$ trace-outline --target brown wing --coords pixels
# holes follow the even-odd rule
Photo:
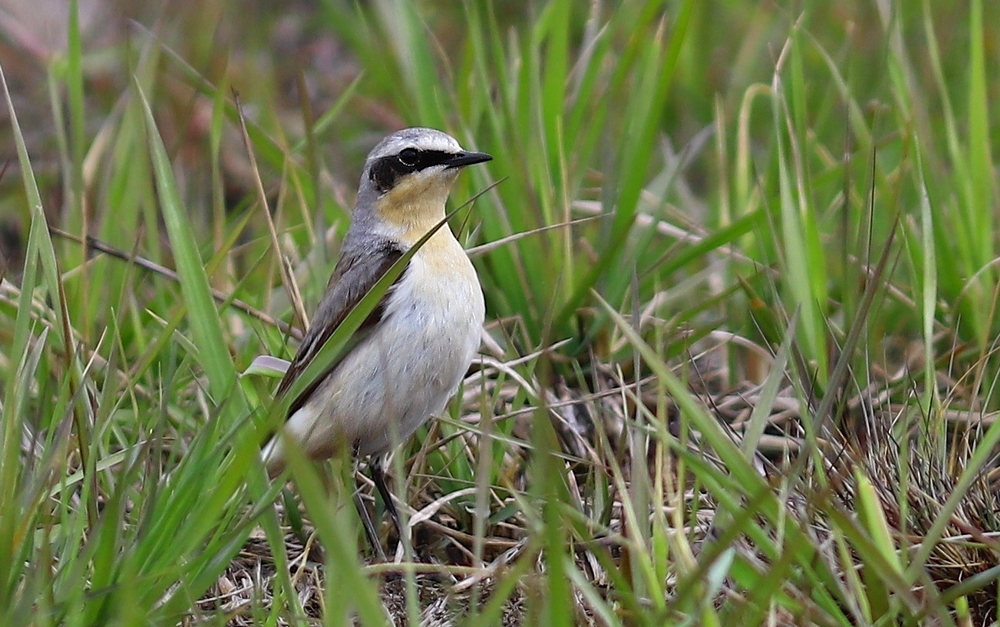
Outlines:
[[[283,395],[311,362],[327,340],[357,304],[400,257],[404,251],[396,244],[388,240],[382,240],[375,242],[369,242],[363,247],[351,247],[359,250],[342,251],[328,286],[296,355],[278,387],[276,395]],[[394,288],[391,287],[357,330],[344,354],[349,351],[382,320],[387,300]],[[339,360],[333,364],[324,376],[319,377],[292,402],[289,408],[289,416],[300,408],[319,384],[338,364]],[[396,284],[405,275],[405,270],[396,278]]]

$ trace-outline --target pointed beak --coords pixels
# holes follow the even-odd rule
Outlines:
[[[492,156],[488,154],[479,152],[467,152],[463,151],[452,156],[445,161],[446,169],[451,169],[460,168],[471,165],[486,162],[492,160]]]

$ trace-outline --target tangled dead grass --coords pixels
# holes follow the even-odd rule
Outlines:
[[[575,506],[601,520],[594,492],[594,473],[608,474],[612,499],[603,518],[607,524],[590,538],[571,538],[576,564],[608,601],[617,595],[608,566],[628,572],[630,543],[625,504],[634,469],[653,465],[632,465],[626,432],[637,401],[655,407],[658,400],[652,380],[625,382],[619,367],[607,363],[594,368],[585,388],[562,378],[547,386],[522,376],[500,377],[498,372],[515,372],[502,363],[487,359],[467,383],[466,390],[485,384],[496,402],[494,420],[515,420],[511,435],[504,439],[503,469],[498,473],[512,490],[527,490],[531,423],[540,413],[513,406],[525,392],[543,406],[557,437],[565,482]],[[516,563],[530,559],[528,573],[504,598],[503,625],[538,624],[532,603],[533,573],[544,572],[545,562],[537,546],[530,543],[531,522],[504,489],[491,492],[491,518],[478,545],[462,498],[475,489],[447,491],[448,480],[428,473],[426,452],[440,446],[446,437],[435,427],[418,453],[408,460],[408,497],[421,625],[452,625],[491,599],[497,584]],[[827,466],[836,506],[853,513],[858,472],[872,479],[898,546],[919,547],[954,488],[980,432],[991,416],[951,410],[943,415],[951,435],[946,442],[918,443],[915,428],[901,431],[902,416],[914,403],[899,400],[912,392],[908,378],[884,376],[843,401],[840,422],[827,432]],[[926,570],[932,583],[943,591],[994,566],[1000,557],[1000,516],[995,461],[972,484],[931,551]],[[688,360],[690,389],[738,441],[760,396],[760,386],[731,371],[733,342],[707,342]],[[267,608],[275,566],[264,536],[255,534],[199,606],[209,612],[227,611],[230,625],[253,625],[253,608]],[[804,447],[802,396],[789,378],[774,401],[754,464],[765,477],[783,477]],[[287,529],[286,542],[301,605],[319,623],[324,582],[322,550],[308,533],[305,541]],[[684,534],[695,556],[715,524],[711,497],[689,482],[681,493],[693,513],[676,532]],[[380,577],[383,606],[396,625],[407,625],[407,587],[398,564],[369,565],[373,577]],[[788,500],[788,516],[802,518],[831,565],[838,565],[820,509],[810,506],[809,481],[797,482],[798,495]],[[462,419],[470,428],[448,437],[462,439],[461,449],[475,469],[483,431],[478,428],[480,392],[464,395]],[[996,621],[996,595],[987,587],[969,593],[970,612],[978,625]],[[582,596],[577,594],[575,624],[604,624]],[[677,407],[667,404],[668,430],[675,438],[682,429]],[[765,563],[749,541],[741,539],[734,545],[753,563]],[[728,581],[717,601],[742,599],[742,592]],[[909,481],[904,488],[900,482],[901,455],[906,455]],[[673,464],[658,467],[668,480],[678,482]],[[776,617],[787,624],[801,624],[802,617]],[[699,449],[697,433],[691,435],[689,447]]]

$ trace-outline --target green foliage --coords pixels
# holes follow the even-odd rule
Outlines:
[[[379,576],[388,567],[365,565],[350,501],[354,478],[344,459],[325,478],[292,448],[288,464],[307,523],[292,522],[307,548],[291,559],[276,497],[283,486],[266,482],[258,457],[262,430],[282,413],[270,384],[247,369],[258,354],[290,355],[288,323],[311,308],[324,289],[365,152],[393,126],[441,127],[495,160],[460,177],[449,222],[473,252],[488,303],[490,346],[446,413],[394,456],[393,475],[406,522],[445,532],[463,563],[417,564],[415,544],[404,542],[405,615],[417,622],[420,569],[490,581],[468,592],[464,625],[498,624],[520,598],[525,624],[728,625],[967,624],[995,589],[1000,570],[984,566],[948,583],[936,570],[941,549],[980,551],[996,563],[988,498],[1000,425],[976,420],[996,410],[997,269],[994,95],[997,57],[982,1],[946,10],[930,2],[787,6],[722,1],[455,3],[329,0],[305,16],[180,0],[163,9],[173,20],[136,12],[132,33],[109,44],[88,36],[76,2],[70,5],[65,43],[38,57],[46,96],[26,106],[16,60],[0,55],[13,165],[0,188],[1,219],[24,224],[23,263],[0,273],[0,625],[85,625],[278,623],[384,624]],[[253,540],[263,543],[271,570],[240,606],[210,599]],[[328,344],[318,368],[332,362],[393,277],[388,275]],[[281,36],[297,24],[318,58],[335,49],[333,67],[283,52]],[[722,421],[729,390],[753,403],[730,425]],[[245,106],[249,148],[242,145],[235,90]],[[121,259],[98,251],[87,234],[119,251]],[[593,423],[585,438],[572,429],[582,414]],[[765,456],[776,438],[786,449]]]

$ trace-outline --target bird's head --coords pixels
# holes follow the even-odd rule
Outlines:
[[[436,223],[444,217],[444,206],[457,174],[466,166],[488,161],[493,158],[485,153],[465,151],[453,137],[440,131],[427,128],[408,128],[389,135],[372,150],[366,160],[361,180],[357,211],[370,212],[379,219],[397,225],[424,225]],[[355,219],[362,217],[356,214]]]

